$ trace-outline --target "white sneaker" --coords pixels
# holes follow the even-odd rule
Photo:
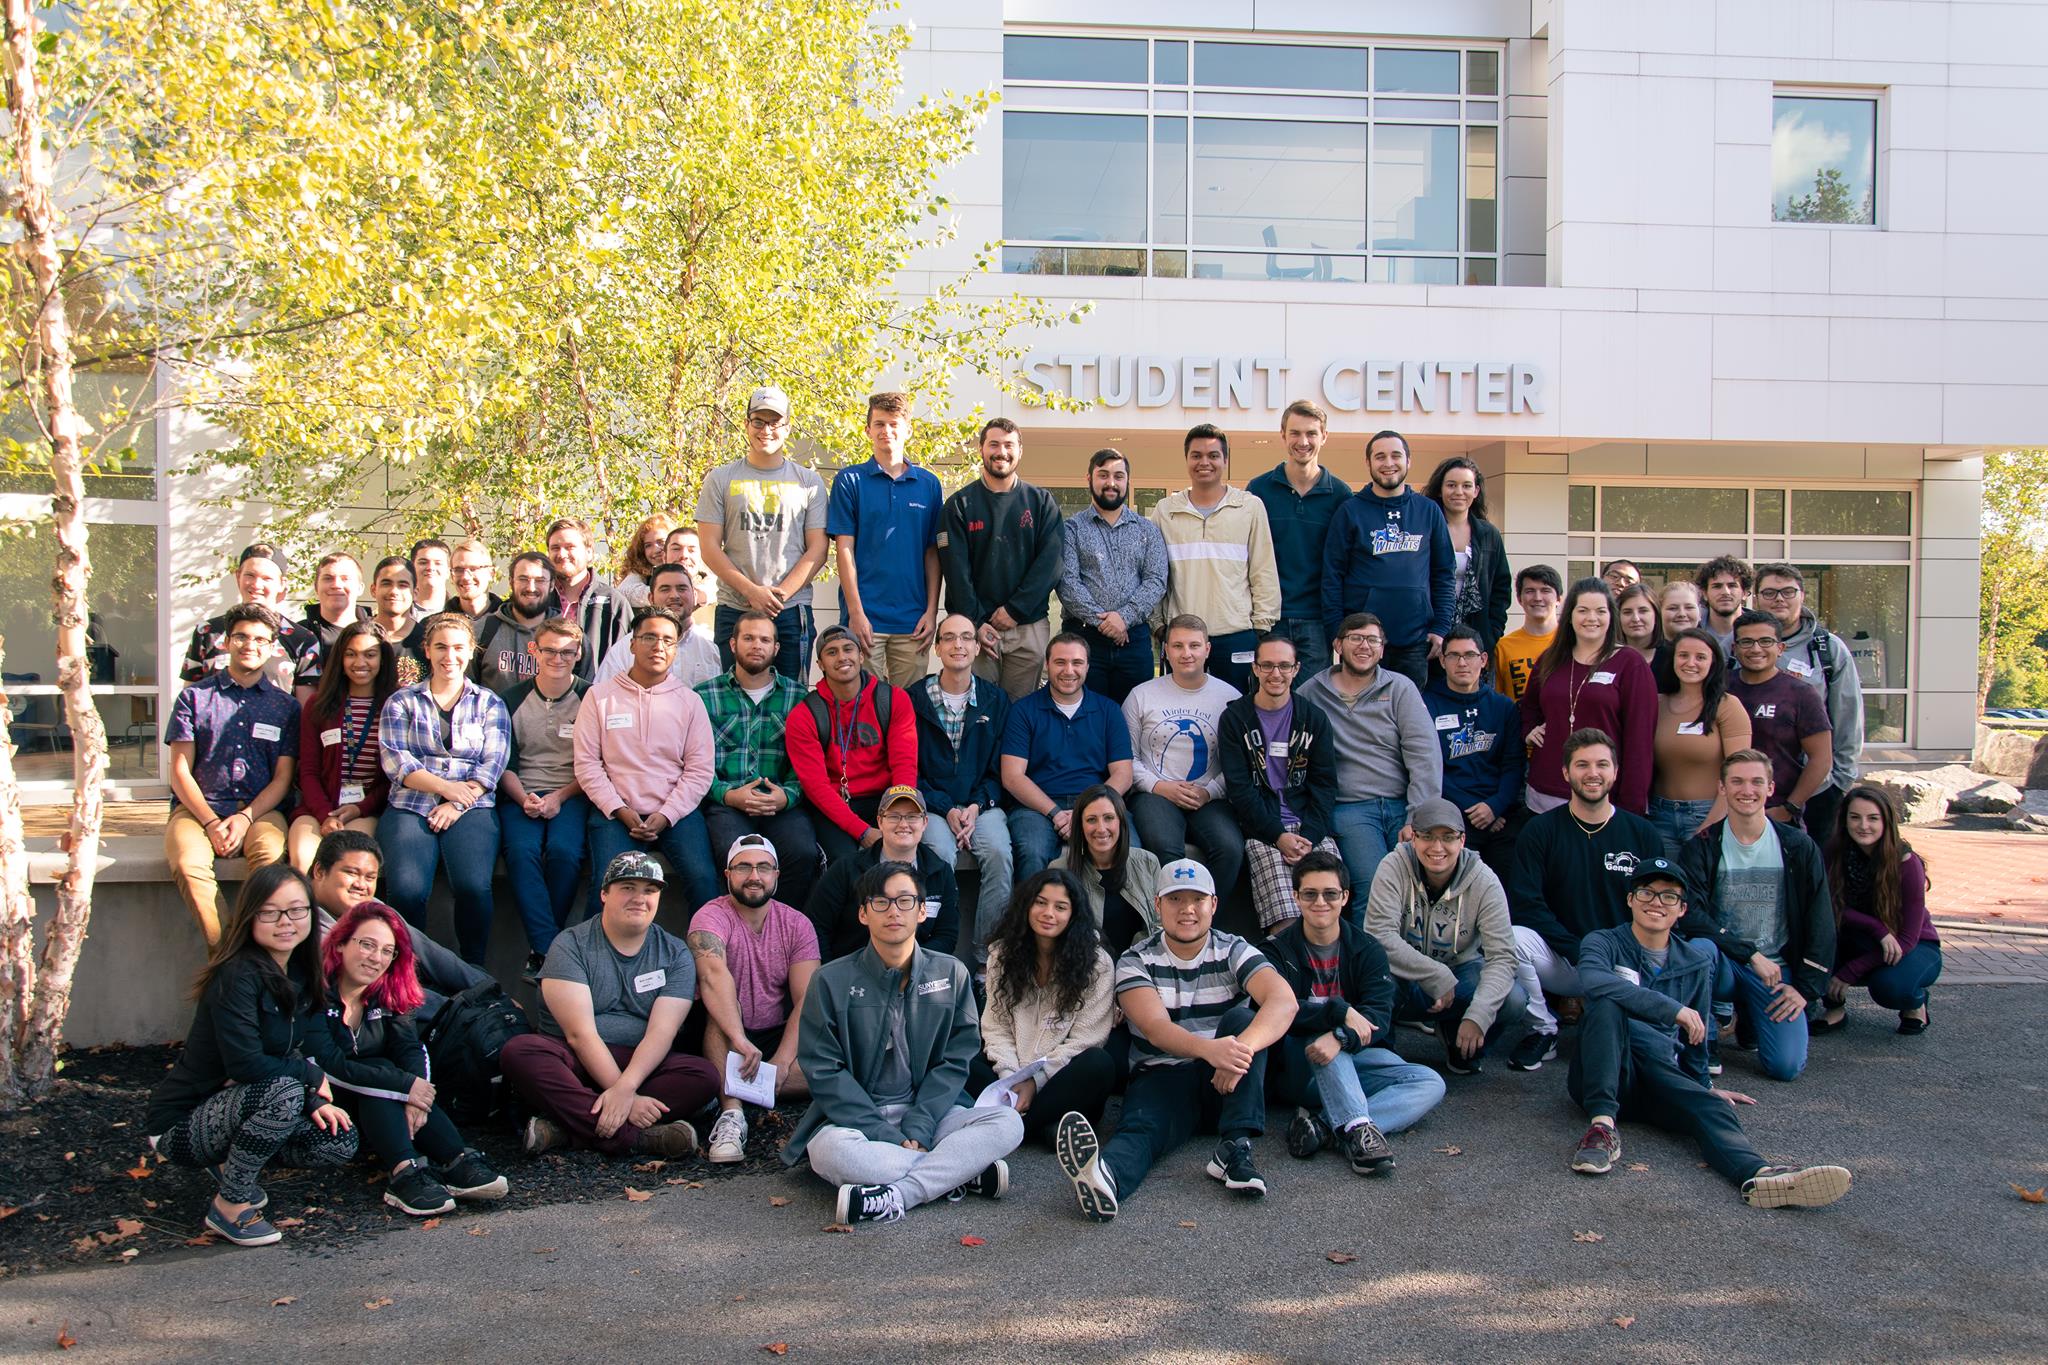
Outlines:
[[[747,1123],[740,1109],[721,1111],[710,1132],[706,1159],[715,1164],[734,1164],[744,1160],[744,1151],[749,1132]]]

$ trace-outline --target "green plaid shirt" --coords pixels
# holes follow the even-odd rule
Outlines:
[[[787,790],[792,808],[800,798],[800,788],[784,747],[785,718],[804,698],[807,689],[776,672],[771,690],[756,704],[736,683],[730,669],[694,687],[709,715],[715,743],[714,776],[707,799],[721,803],[734,787],[749,784],[759,776]]]

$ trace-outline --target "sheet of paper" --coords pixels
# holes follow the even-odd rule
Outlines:
[[[740,1057],[736,1052],[728,1051],[725,1065],[724,1088],[726,1096],[765,1108],[774,1108],[777,1070],[774,1064],[764,1059],[757,1067],[755,1077],[751,1080],[742,1079],[740,1072]]]
[[[1000,1078],[982,1091],[976,1100],[975,1107],[1016,1107],[1015,1089],[1025,1081],[1037,1079],[1044,1072],[1047,1062],[1047,1057],[1041,1057]]]

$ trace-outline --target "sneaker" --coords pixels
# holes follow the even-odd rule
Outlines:
[[[1508,1063],[1511,1069],[1528,1072],[1540,1070],[1544,1062],[1554,1060],[1557,1055],[1557,1035],[1531,1032],[1524,1035],[1513,1048]]]
[[[901,1193],[894,1185],[860,1185],[846,1184],[839,1187],[836,1208],[836,1221],[850,1226],[866,1222],[895,1222],[906,1216]]]
[[[678,1158],[694,1155],[700,1146],[696,1132],[690,1123],[678,1120],[657,1124],[642,1131],[636,1151],[664,1158]]]
[[[384,1202],[412,1216],[425,1217],[450,1212],[455,1206],[455,1201],[448,1191],[430,1172],[425,1162],[415,1159],[390,1176],[383,1196]]]
[[[739,1108],[721,1111],[710,1131],[706,1159],[715,1164],[733,1164],[743,1161],[749,1129],[743,1113]]]
[[[1298,1159],[1310,1159],[1334,1141],[1333,1130],[1319,1113],[1305,1107],[1298,1107],[1290,1123],[1285,1137],[1289,1154]]]
[[[1457,1043],[1458,1021],[1440,1018],[1435,1023],[1434,1028],[1444,1048],[1444,1064],[1447,1071],[1455,1075],[1469,1075],[1479,1073],[1482,1069],[1477,1056],[1468,1058],[1463,1055]]]
[[[1092,1221],[1104,1224],[1114,1219],[1119,1211],[1113,1175],[1101,1165],[1099,1140],[1087,1118],[1078,1112],[1068,1112],[1058,1121],[1055,1134],[1055,1154],[1057,1162],[1072,1184],[1081,1212]]]
[[[969,1195],[973,1195],[992,1200],[1000,1200],[1008,1192],[1009,1176],[1006,1162],[999,1159],[969,1181],[949,1192],[946,1197],[949,1202],[957,1202]]]
[[[1832,1204],[1846,1195],[1852,1183],[1852,1173],[1842,1166],[1820,1165],[1810,1167],[1766,1166],[1744,1182],[1740,1190],[1744,1201],[1751,1206],[1761,1208],[1794,1207],[1814,1208]]]
[[[1607,1124],[1592,1123],[1581,1139],[1570,1164],[1572,1171],[1592,1175],[1608,1174],[1620,1154],[1621,1146],[1615,1128]]]
[[[522,1145],[526,1154],[536,1156],[558,1147],[568,1145],[568,1135],[559,1125],[546,1118],[535,1116],[529,1119],[524,1129]]]
[[[509,1181],[485,1163],[476,1149],[465,1149],[453,1160],[438,1169],[437,1177],[453,1197],[460,1200],[497,1200],[505,1197],[509,1191]]]
[[[217,1187],[224,1182],[222,1167],[218,1162],[204,1168],[216,1181]],[[267,1193],[259,1188],[256,1193],[256,1197],[251,1206],[259,1210],[267,1207],[269,1200]]]
[[[1205,1168],[1209,1176],[1222,1182],[1227,1190],[1253,1197],[1261,1197],[1267,1192],[1265,1183],[1256,1170],[1252,1158],[1252,1143],[1249,1138],[1221,1139]]]
[[[222,1213],[215,1204],[210,1202],[204,1220],[204,1231],[217,1235],[237,1246],[252,1247],[274,1244],[282,1239],[282,1233],[263,1217],[259,1208],[250,1206],[231,1219]]]
[[[1706,1056],[1706,1068],[1709,1076],[1719,1076],[1723,1074],[1723,1065],[1720,1053],[1718,1039],[1711,1039],[1705,1044]]]
[[[1395,1168],[1396,1160],[1390,1144],[1381,1130],[1368,1120],[1342,1134],[1346,1152],[1354,1173],[1361,1175],[1374,1175],[1390,1172]]]
[[[540,980],[540,974],[545,962],[545,955],[535,952],[529,952],[521,976],[522,983],[537,987]]]

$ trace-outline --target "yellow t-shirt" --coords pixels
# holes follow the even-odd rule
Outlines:
[[[1525,627],[1506,634],[1497,643],[1494,650],[1495,688],[1513,700],[1519,701],[1533,674],[1534,664],[1553,639],[1555,632],[1538,635],[1531,634]]]

